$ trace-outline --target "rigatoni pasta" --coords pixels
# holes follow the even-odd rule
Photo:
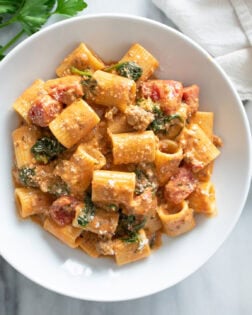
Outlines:
[[[24,125],[23,125],[18,128],[14,130],[12,134],[12,138],[15,154],[15,160],[16,164],[19,169],[23,166],[31,164],[35,163],[34,162],[34,157],[31,152],[31,148],[36,142],[40,136],[41,134],[39,130],[36,126]]]
[[[14,103],[13,106],[14,110],[28,123],[31,121],[29,121],[28,112],[29,110],[32,105],[33,101],[40,95],[42,95],[46,93],[44,89],[44,81],[40,79],[36,79],[32,84],[32,85],[25,90],[17,99]]]
[[[156,58],[145,49],[144,47],[137,43],[134,43],[130,48],[120,61],[119,60],[120,63],[125,62],[130,62],[128,61],[134,62],[139,65],[142,69],[142,73],[140,77],[137,81],[138,85],[141,81],[145,81],[150,77],[151,77],[159,65],[159,64]]]
[[[135,101],[136,91],[136,85],[134,81],[124,77],[120,77],[114,74],[99,70],[93,74],[92,78],[94,85],[90,91],[89,85],[86,93],[86,97],[88,102],[94,103],[99,105],[110,106],[114,106],[123,111],[127,108],[127,106],[131,104]]]
[[[146,258],[162,245],[162,235],[169,237],[177,237],[194,229],[196,225],[196,215],[213,216],[217,213],[215,187],[211,180],[215,159],[220,155],[221,139],[214,135],[214,116],[212,112],[200,112],[199,87],[195,84],[186,87],[180,81],[155,79],[153,75],[159,64],[156,58],[144,47],[137,43],[133,43],[122,57],[116,62],[108,64],[99,58],[85,43],[81,43],[61,61],[56,70],[58,77],[43,81],[38,79],[15,101],[13,107],[22,119],[21,124],[12,134],[14,153],[13,177],[15,185],[15,199],[20,217],[24,219],[31,218],[52,235],[69,247],[80,249],[92,258],[108,256],[113,258],[118,265],[122,265]]]
[[[59,77],[70,75],[72,74],[72,68],[74,67],[80,70],[84,70],[88,69],[93,71],[101,69],[105,66],[101,59],[93,52],[83,43],[81,43],[78,47],[73,50],[62,62],[58,67],[57,66],[56,72]]]
[[[151,131],[146,131],[142,132],[136,132],[116,134],[112,134],[111,137],[113,149],[113,158],[114,164],[124,164],[146,162],[153,162],[155,158],[156,146],[156,141],[154,133]]]
[[[48,125],[52,133],[58,140],[62,144],[67,148],[71,148],[75,144],[82,138],[88,134],[98,123],[100,119],[90,106],[86,102],[81,99],[78,99],[62,111],[63,112]]]

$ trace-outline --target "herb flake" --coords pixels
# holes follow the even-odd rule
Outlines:
[[[38,187],[38,185],[35,179],[36,174],[35,170],[35,166],[34,168],[27,167],[23,167],[18,170],[18,175],[20,183],[25,186],[30,187]]]
[[[37,162],[44,164],[47,164],[52,160],[58,157],[58,155],[65,151],[66,148],[59,143],[56,138],[50,137],[43,137],[39,139],[38,139],[36,143],[32,146],[31,151]]]
[[[143,72],[143,70],[137,63],[130,61],[126,61],[128,62],[121,62],[106,68],[103,70],[109,72],[113,70],[116,70],[117,74],[119,75],[130,79],[136,81],[140,78]]]
[[[95,206],[91,199],[91,195],[87,193],[84,199],[84,206],[82,210],[82,211],[77,218],[78,225],[82,226],[80,227],[85,227],[94,219],[95,213]]]

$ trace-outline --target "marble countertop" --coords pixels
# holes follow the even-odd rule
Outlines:
[[[0,315],[34,315],[56,314],[66,315],[70,314],[115,315],[153,314],[162,315],[166,314],[189,315],[208,315],[212,314],[245,315],[252,315],[252,234],[250,230],[252,219],[252,188],[251,188],[245,208],[239,221],[229,238],[216,253],[201,269],[179,284],[160,293],[147,297],[127,302],[107,303],[100,303],[76,300],[62,296],[47,290],[35,284],[18,273],[0,257]],[[107,1],[101,0],[87,0],[89,7],[82,13],[124,13],[142,16],[156,20],[171,26],[175,26],[148,0],[129,0],[125,1],[111,0]],[[246,110],[252,124],[252,104],[246,104]]]

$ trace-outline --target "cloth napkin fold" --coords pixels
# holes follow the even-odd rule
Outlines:
[[[155,5],[165,13],[182,32],[194,40],[208,51],[222,67],[232,80],[242,100],[252,100],[252,0],[152,0]]]

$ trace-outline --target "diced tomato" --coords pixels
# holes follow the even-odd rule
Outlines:
[[[182,99],[188,106],[188,115],[190,116],[195,113],[198,109],[199,105],[199,88],[196,84],[183,88],[183,95]]]
[[[33,103],[31,107],[28,112],[28,116],[31,122],[36,125],[41,127],[45,127],[48,126],[51,121],[61,112],[62,108],[62,104],[52,98],[48,95],[44,95],[39,97],[33,102]]]
[[[49,213],[54,222],[56,223],[60,226],[64,226],[72,223],[72,219],[73,220],[75,216],[75,212],[76,206],[80,203],[74,197],[70,196],[62,196],[55,200],[49,209]]]
[[[175,204],[177,204],[181,202],[185,199],[195,190],[197,181],[194,176],[191,170],[185,167],[180,167],[175,175],[170,178],[169,182],[165,185],[164,192],[164,196],[167,201],[171,201]]]
[[[142,97],[146,98],[150,97],[153,102],[159,103],[161,108],[166,114],[170,114],[174,113],[179,109],[181,102],[182,98],[183,88],[181,82],[170,80],[148,80],[150,81],[143,82],[141,86],[141,91]]]
[[[64,104],[69,105],[78,98],[82,97],[84,95],[83,90],[80,83],[75,82],[73,83],[63,84],[63,83],[55,85],[56,86],[51,86],[50,89],[49,93],[51,97],[52,97],[59,102],[63,103]]]

